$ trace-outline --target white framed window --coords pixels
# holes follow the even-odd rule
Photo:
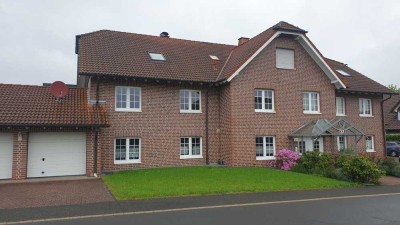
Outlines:
[[[320,112],[319,93],[315,92],[304,92],[303,95],[303,112],[306,114],[319,114]]]
[[[274,91],[272,90],[264,90],[256,89],[255,92],[254,96],[255,100],[255,112],[274,112]]]
[[[116,86],[115,91],[115,111],[121,111],[140,112],[141,110],[141,88],[137,87]]]
[[[290,49],[276,48],[276,68],[287,69],[295,69],[294,64],[294,50]]]
[[[141,161],[141,143],[140,138],[116,138],[115,140],[114,157],[114,164],[121,164],[136,163],[140,163]]]
[[[360,116],[365,117],[371,117],[372,115],[372,103],[371,99],[361,98],[359,100],[359,110]]]
[[[201,113],[201,91],[197,90],[180,90],[180,112],[183,113]]]
[[[337,139],[337,144],[339,152],[340,150],[344,150],[347,149],[347,140],[346,136],[338,136]]]
[[[370,135],[367,135],[366,138],[366,151],[368,152],[372,152],[376,151],[374,149],[374,137]]]
[[[400,111],[397,112],[398,119],[400,122]]]
[[[148,53],[151,59],[157,61],[164,61],[166,60],[163,54],[160,53],[150,52]]]
[[[318,140],[313,140],[313,149],[314,151],[318,151],[319,153],[320,149],[320,141]]]
[[[256,137],[256,160],[262,160],[275,159],[275,137],[273,136],[264,136],[262,137]]]
[[[345,116],[345,98],[343,97],[336,97],[336,115],[339,116]]]
[[[180,159],[198,158],[202,158],[202,138],[200,137],[181,137],[180,140]]]

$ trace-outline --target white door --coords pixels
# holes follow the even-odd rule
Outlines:
[[[28,152],[28,160],[27,177],[43,177],[56,176],[79,175],[86,174],[86,134],[78,132],[50,132],[46,133],[29,133]]]
[[[12,171],[13,151],[13,134],[11,133],[0,133],[0,179],[10,179],[12,176]]]
[[[303,153],[309,151],[316,151],[323,152],[324,148],[323,139],[323,137],[320,137],[320,138],[314,141],[314,139],[310,138],[305,138],[299,139],[298,143],[297,141],[297,146],[295,146],[296,151],[300,153]]]

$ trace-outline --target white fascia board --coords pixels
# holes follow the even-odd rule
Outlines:
[[[342,81],[338,78],[334,71],[330,68],[322,57],[305,37],[303,34],[296,33],[292,32],[281,31],[277,31],[265,44],[261,47],[244,63],[226,80],[229,82],[243,70],[259,53],[263,50],[276,38],[281,34],[287,34],[297,36],[296,40],[299,41],[299,42],[317,63],[318,65],[330,79],[337,89],[343,88],[347,88],[346,87]]]
[[[395,107],[394,112],[399,112],[400,107],[400,103]]]
[[[279,31],[278,31],[263,45],[244,63],[226,80],[229,82],[241,72],[256,56],[264,49],[277,37],[282,33]]]

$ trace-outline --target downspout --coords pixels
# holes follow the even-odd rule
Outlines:
[[[384,102],[392,98],[392,95],[389,95],[389,97],[385,99],[384,98],[381,102],[381,116],[383,137],[383,152],[385,158],[386,156],[386,131],[385,127],[384,112]]]
[[[96,177],[98,176],[97,171],[98,173],[97,169],[98,159],[97,160],[98,152],[98,135],[99,129],[97,128],[95,128],[94,147],[94,167],[93,172],[94,170],[94,176]],[[98,75],[96,81],[96,108],[99,107],[99,79]],[[95,118],[97,118],[96,116]]]
[[[206,116],[205,120],[206,132],[206,164],[208,165],[210,164],[209,159],[209,98],[209,91],[211,86],[210,85],[206,91],[206,104],[205,102],[206,110]]]

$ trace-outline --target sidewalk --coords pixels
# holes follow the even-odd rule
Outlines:
[[[392,193],[400,193],[399,186],[393,185],[386,186],[374,186],[354,188],[329,189],[321,190],[293,191],[272,192],[264,193],[238,194],[188,197],[155,199],[143,200],[121,201],[74,205],[35,208],[13,209],[6,209],[0,210],[0,223],[4,222],[32,220],[53,218],[70,217],[89,215],[111,214],[116,213],[135,212],[183,208],[224,205],[264,202],[281,201],[307,199],[332,197]]]

